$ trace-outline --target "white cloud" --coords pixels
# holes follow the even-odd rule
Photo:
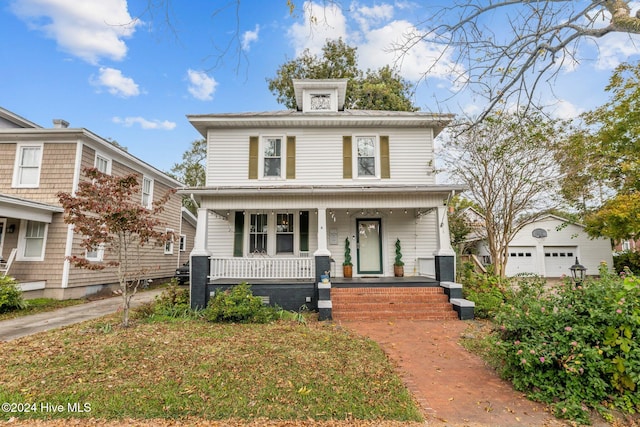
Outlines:
[[[554,105],[549,107],[550,112],[553,117],[564,120],[575,118],[585,111],[584,109],[576,106],[570,102],[563,99],[559,99]]]
[[[102,57],[114,60],[122,60],[126,56],[127,47],[123,39],[131,37],[140,21],[134,20],[129,14],[126,0],[13,0],[10,5],[12,12],[28,24],[31,29],[43,32],[45,36],[54,40],[60,49],[95,65]]]
[[[105,67],[101,67],[99,70],[99,75],[96,79],[93,75],[90,79],[90,83],[98,87],[102,86],[107,88],[108,92],[113,95],[123,97],[125,98],[133,96],[138,96],[140,92],[139,88],[132,78],[123,76],[121,71],[113,68]]]
[[[252,42],[254,42],[258,40],[259,32],[260,28],[257,24],[254,31],[247,31],[243,34],[242,39],[242,49],[246,51],[250,50],[250,46]]]
[[[389,20],[393,17],[394,11],[393,6],[388,4],[376,5],[372,7],[362,6],[359,7],[355,4],[351,6],[356,8],[355,9],[353,14],[354,18],[358,23],[362,31],[368,31],[371,24],[378,24]]]
[[[163,130],[172,130],[176,127],[176,123],[168,121],[152,120],[148,120],[142,117],[126,117],[125,118],[115,117],[112,120],[114,123],[122,125],[126,127],[131,127],[137,123],[142,129],[147,130],[152,130],[156,129]]]
[[[634,34],[618,33],[611,33],[597,41],[599,57],[596,65],[596,69],[601,70],[612,70],[622,63],[628,61],[631,56],[640,54],[640,36]]]
[[[291,39],[297,56],[307,49],[313,54],[319,54],[327,39],[336,40],[341,37],[345,42],[348,40],[346,18],[337,4],[331,3],[325,7],[313,2],[304,2],[304,24],[294,23],[289,30],[288,34]]]
[[[209,77],[205,72],[188,69],[187,73],[188,77],[189,85],[188,89],[189,93],[197,99],[204,101],[212,100],[215,89],[218,84],[213,77]]]
[[[429,42],[426,38],[417,40],[425,35],[408,21],[399,19],[393,20],[395,9],[391,4],[380,4],[370,7],[353,3],[351,7],[355,25],[350,27],[341,9],[334,3],[323,6],[307,1],[304,6],[304,23],[294,23],[288,31],[298,56],[306,47],[314,54],[319,54],[327,39],[335,39],[342,37],[348,44],[357,46],[358,50],[359,65],[363,69],[376,69],[386,65],[395,66],[403,77],[414,82],[424,78],[427,72],[429,77],[445,80],[451,88],[457,90],[466,82],[467,76],[464,68],[453,61],[443,45]],[[407,42],[407,36],[415,40],[403,55],[397,48]]]

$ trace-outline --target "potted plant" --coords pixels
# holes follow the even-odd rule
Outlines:
[[[351,278],[352,276],[352,263],[350,245],[349,238],[345,238],[345,249],[343,267],[343,277],[347,278]]]
[[[402,260],[401,246],[399,238],[396,240],[395,247],[395,251],[394,272],[394,276],[397,277],[403,277],[404,275],[404,263]]]

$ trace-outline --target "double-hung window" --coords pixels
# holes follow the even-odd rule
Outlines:
[[[282,177],[282,153],[283,149],[281,137],[265,137],[263,141],[263,177]]]
[[[356,142],[357,166],[357,177],[378,177],[378,160],[376,138],[375,136],[358,136],[355,138]]]
[[[47,223],[35,221],[27,220],[21,224],[21,230],[24,230],[19,243],[18,260],[27,261],[41,261],[44,259],[44,255],[47,231]]]
[[[96,153],[95,164],[95,168],[99,170],[101,172],[105,174],[110,175],[111,173],[111,159],[107,158],[107,157],[100,154]]]
[[[148,209],[151,209],[153,200],[153,180],[147,177],[143,177],[142,184],[142,206]]]
[[[17,149],[13,183],[13,187],[18,187],[35,188],[39,186],[40,175],[42,159],[42,144],[33,144],[23,145],[19,144]]]

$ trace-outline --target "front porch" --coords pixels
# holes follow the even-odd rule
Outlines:
[[[254,294],[262,296],[265,301],[292,311],[304,306],[317,311],[331,301],[322,300],[319,285],[322,276],[330,275],[333,288],[437,288],[440,281],[454,281],[455,254],[450,246],[446,202],[453,190],[435,186],[415,187],[399,186],[393,187],[324,188],[260,188],[259,192],[250,188],[216,191],[202,190],[194,248],[191,254],[191,307],[205,307],[211,295],[221,289],[243,282],[251,283]],[[396,241],[401,243],[405,277],[394,277],[394,265],[397,254]],[[345,277],[342,264],[349,259],[353,264],[353,277]]]

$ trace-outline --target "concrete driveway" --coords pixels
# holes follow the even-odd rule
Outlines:
[[[0,341],[8,341],[32,334],[57,328],[104,316],[115,312],[122,308],[122,296],[115,296],[85,303],[48,312],[41,313],[0,321]],[[163,289],[156,289],[137,293],[133,298],[131,304],[132,308],[154,300],[156,296],[160,294]]]

